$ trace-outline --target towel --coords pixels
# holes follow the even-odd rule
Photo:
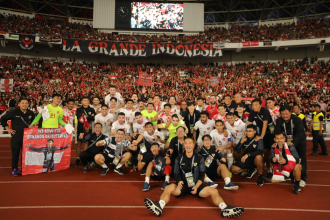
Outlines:
[[[74,127],[70,124],[66,124],[65,127],[66,131],[68,134],[72,134],[73,130],[74,132]]]
[[[49,117],[50,119],[49,112],[49,111],[47,107],[45,105],[44,108],[38,107],[37,108],[37,109],[40,114],[42,114],[43,119],[44,121],[48,119]]]

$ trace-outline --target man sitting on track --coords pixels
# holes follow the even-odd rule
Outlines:
[[[182,197],[186,195],[192,195],[199,198],[203,198],[212,197],[213,203],[221,209],[221,216],[226,218],[229,217],[236,217],[241,215],[245,210],[241,207],[235,207],[226,205],[216,189],[207,186],[202,184],[205,176],[205,166],[203,157],[195,153],[194,152],[194,140],[191,138],[185,138],[184,144],[185,152],[177,157],[175,161],[174,172],[176,183],[170,185],[166,187],[160,198],[160,202],[155,202],[148,198],[145,198],[144,202],[146,207],[157,216],[161,216],[164,208],[165,204],[169,202],[170,196],[173,195],[178,197]]]
[[[112,136],[105,139],[106,140],[97,141],[96,146],[101,146],[106,145],[106,149],[105,149],[104,153],[98,154],[95,157],[95,162],[100,165],[103,169],[102,170],[101,175],[106,175],[106,174],[109,169],[107,165],[108,163],[112,163],[117,167],[113,170],[122,176],[124,173],[121,169],[122,165],[124,165],[130,159],[132,155],[131,152],[126,151],[129,150],[135,151],[137,147],[132,144],[131,143],[131,142],[126,139],[124,139],[125,131],[122,129],[118,129],[115,137]]]
[[[142,168],[147,164],[146,174],[145,181],[142,191],[148,191],[150,187],[149,181],[150,177],[154,179],[159,180],[165,175],[165,181],[163,187],[160,189],[164,190],[164,189],[169,183],[170,175],[172,171],[172,167],[170,166],[171,162],[170,158],[166,155],[165,151],[160,150],[160,145],[156,142],[151,145],[151,147],[150,152],[147,152],[143,157],[143,155],[139,155],[138,169],[139,168],[143,169]],[[164,162],[164,164],[160,164],[159,161],[162,163]]]
[[[218,185],[213,182],[212,180],[223,178],[225,182],[225,184],[224,189],[229,190],[237,190],[239,186],[236,186],[232,183],[231,183],[229,170],[228,169],[225,164],[226,160],[220,152],[219,153],[217,152],[215,147],[211,147],[211,145],[212,137],[209,135],[205,135],[202,137],[203,145],[201,149],[196,149],[195,152],[204,157],[206,169],[206,173],[204,181],[211,187],[216,188]]]
[[[274,165],[274,172],[272,177],[271,182],[276,183],[285,181],[285,177],[289,177],[291,172],[293,171],[293,176],[295,180],[295,184],[294,186],[293,193],[298,194],[301,192],[300,185],[302,165],[299,162],[300,159],[295,147],[292,145],[288,145],[285,138],[284,133],[280,132],[275,134],[274,140],[277,146],[271,148],[271,161]]]
[[[84,173],[88,172],[88,162],[93,161],[96,155],[102,153],[103,151],[103,147],[97,146],[96,145],[97,141],[99,141],[103,140],[108,137],[107,136],[101,133],[103,129],[103,127],[101,123],[97,122],[94,126],[94,130],[95,132],[84,137],[84,133],[80,133],[78,140],[82,143],[88,142],[88,146],[86,150],[81,152],[79,156],[80,160],[83,165],[83,171]]]
[[[255,138],[256,138],[257,128],[255,125],[247,125],[247,129],[242,138],[235,148],[235,154],[239,154],[240,160],[234,163],[231,168],[231,173],[240,173],[245,171],[249,171],[248,172],[247,178],[252,178],[252,177],[258,170],[258,178],[257,185],[262,186],[264,182],[263,179],[263,171],[264,167],[262,153],[263,155],[263,150],[264,146],[263,144],[263,140],[256,141]],[[257,166],[257,171],[255,169]]]

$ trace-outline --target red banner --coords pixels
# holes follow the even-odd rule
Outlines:
[[[153,76],[146,73],[140,71],[139,74],[138,85],[147,86],[152,86],[152,84]]]
[[[22,156],[22,175],[34,174],[41,173],[46,173],[50,171],[55,171],[67,169],[70,167],[71,149],[71,138],[72,134],[68,134],[64,128],[54,129],[41,129],[37,128],[31,129],[26,128],[28,129],[24,129],[23,147]]]
[[[215,86],[219,85],[220,77],[216,77],[212,76],[214,77],[211,76],[210,78],[210,82],[211,86]]]
[[[249,41],[245,42],[242,42],[242,46],[245,47],[255,46],[259,46],[259,42],[257,41]]]

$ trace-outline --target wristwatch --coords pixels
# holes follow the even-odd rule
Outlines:
[[[263,135],[259,135],[263,138],[265,137]]]

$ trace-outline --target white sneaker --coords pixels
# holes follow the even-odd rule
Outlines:
[[[300,187],[305,187],[306,186],[306,182],[303,180],[301,180],[300,183]]]

